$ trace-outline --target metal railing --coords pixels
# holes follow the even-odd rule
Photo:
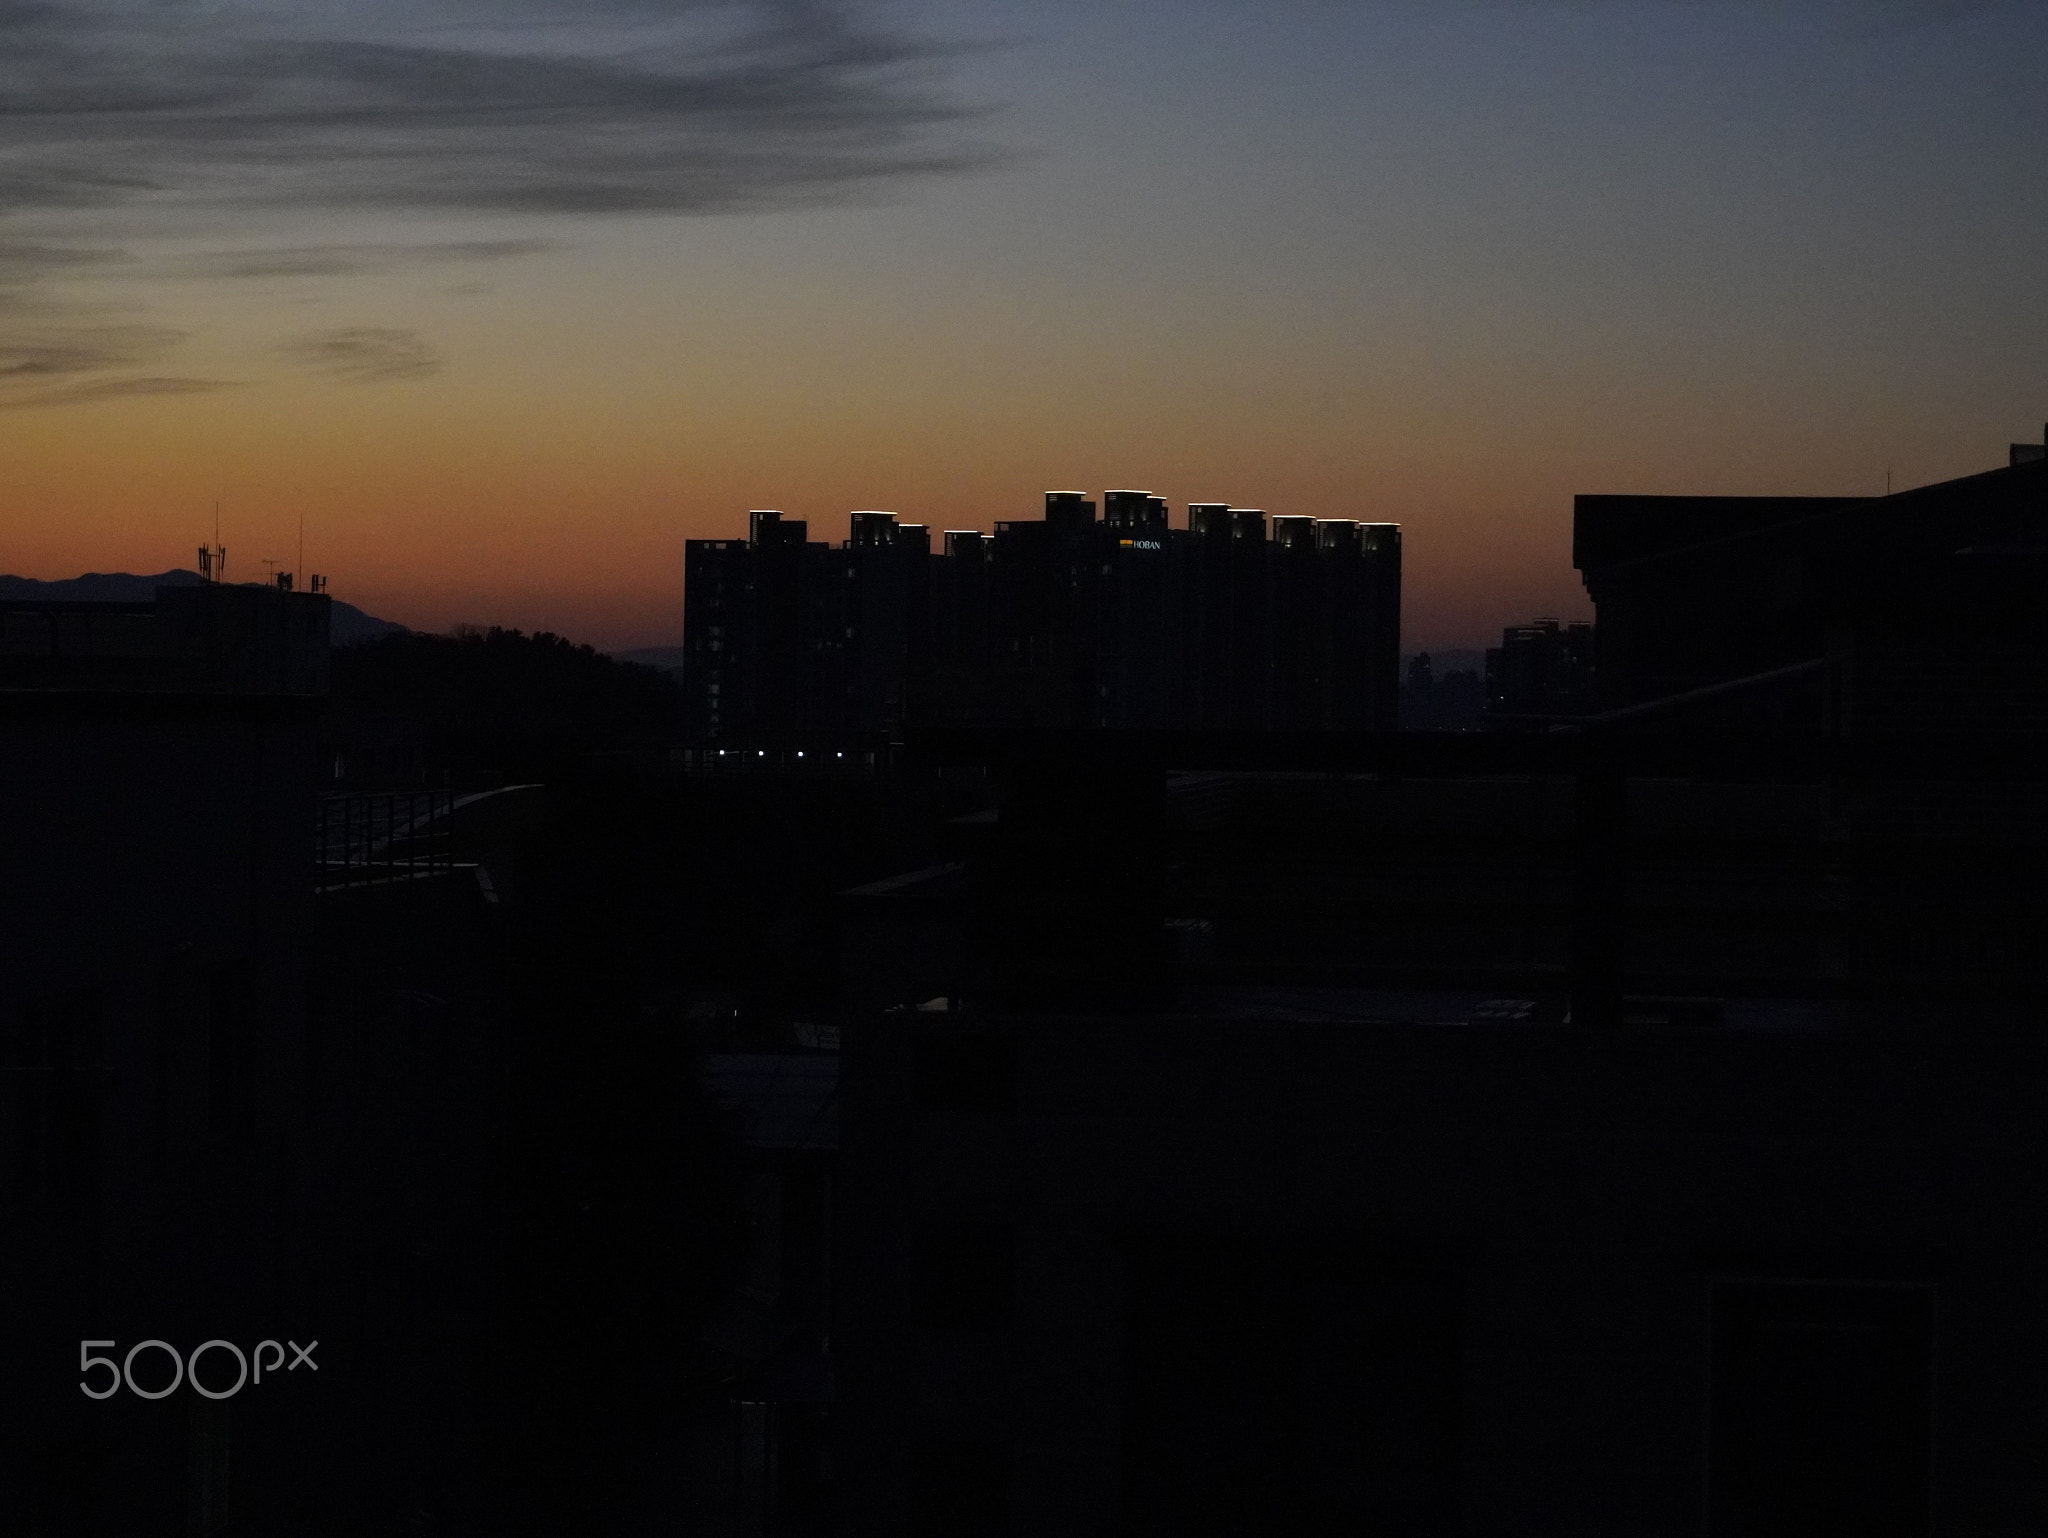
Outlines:
[[[320,805],[316,846],[316,885],[322,888],[423,878],[447,873],[455,867],[450,826],[456,793],[450,789],[355,794],[325,798]]]

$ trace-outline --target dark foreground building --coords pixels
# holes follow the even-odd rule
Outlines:
[[[2048,463],[2033,445],[2018,445],[2007,469],[1872,499],[1627,497],[1587,496],[1577,500],[1573,557],[1598,608],[1597,690],[1606,711],[1674,710],[1702,724],[1724,709],[1735,719],[1860,736],[1951,731],[1977,736],[2042,731],[2041,570],[2048,539],[2041,526],[2042,486]]]
[[[769,510],[752,512],[747,541],[690,540],[685,553],[685,685],[692,741],[746,747],[808,741],[839,746],[900,736],[907,723],[1051,728],[1391,729],[1398,682],[1400,553],[1398,525],[1279,517],[1217,505],[1191,506],[1186,529],[1170,528],[1166,502],[1141,491],[1108,491],[1101,504],[1072,491],[1048,494],[1044,520],[999,522],[993,534],[949,530],[935,549],[931,531],[880,512],[856,512],[844,546],[807,542],[805,524]]]
[[[211,1388],[225,1389],[261,1340],[317,1339],[302,1246],[307,977],[313,900],[310,865],[319,705],[328,667],[328,598],[267,588],[208,585],[162,589],[153,603],[0,602],[0,804],[8,808],[0,871],[9,895],[0,947],[0,1221],[0,1318],[5,1318],[0,1525],[11,1532],[105,1534],[163,1530],[164,1512],[189,1510],[193,1533],[223,1522],[232,1414],[238,1458],[282,1489],[292,1476],[265,1461],[320,1403],[313,1370],[275,1367],[234,1406],[185,1392],[153,1401],[121,1385],[123,1365],[149,1394],[186,1376],[170,1357],[223,1338],[200,1366]],[[87,1353],[116,1363],[80,1371]]]
[[[409,1517],[465,1532],[483,1505],[479,1343],[498,1312],[492,1112],[500,1101],[476,1001],[489,881],[451,856],[448,821],[475,818],[451,792],[325,797],[330,600],[319,592],[214,583],[161,587],[151,602],[0,602],[0,801],[9,809],[0,870],[8,896],[0,946],[0,1421],[0,1530],[36,1536],[372,1531]]]
[[[1998,472],[1862,504],[1582,499],[1576,548],[1597,606],[1601,708],[1572,731],[1036,740],[998,732],[927,736],[935,761],[988,764],[1003,792],[994,820],[962,826],[957,858],[849,895],[850,990],[873,1007],[845,1033],[833,1336],[846,1530],[858,1533],[1760,1534],[1867,1538],[2034,1531],[2048,1521],[2048,1326],[2036,1300],[2048,1138],[2034,1109],[2048,1088],[2038,953],[2048,652],[2032,619],[2048,595],[2048,464],[2033,454]]]

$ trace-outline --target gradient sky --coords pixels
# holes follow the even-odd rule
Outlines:
[[[424,629],[471,621],[550,629],[609,648],[679,640],[681,540],[741,533],[747,507],[779,506],[836,540],[856,507],[953,528],[1036,514],[1044,488],[1140,485],[1166,497],[1404,524],[1408,645],[1470,646],[1531,615],[1588,612],[1568,555],[1573,492],[1868,494],[1985,469],[2048,419],[2047,4],[1911,0],[942,0],[897,4],[786,0],[351,0],[0,0],[0,570],[45,578],[191,564],[219,500],[232,577],[304,561],[342,599]]]

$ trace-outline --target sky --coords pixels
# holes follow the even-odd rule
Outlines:
[[[470,622],[550,630],[612,650],[679,641],[683,540],[741,535],[749,507],[779,507],[836,540],[856,507],[954,529],[1037,515],[1047,488],[1139,486],[1169,498],[1403,524],[1407,647],[1470,647],[1536,615],[1589,615],[1568,550],[1574,493],[1869,494],[1992,468],[2048,419],[2048,94],[2039,84],[2048,0],[385,0],[0,0],[0,571],[47,578],[188,566],[218,520],[232,578],[320,571],[337,597],[424,630]]]

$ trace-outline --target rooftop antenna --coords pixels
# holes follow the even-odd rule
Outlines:
[[[219,531],[219,502],[216,498],[214,513],[214,539],[211,546],[203,544],[197,549],[201,579],[208,584],[215,584],[224,580],[225,564],[225,548],[220,544]]]
[[[301,573],[305,572],[304,551],[305,517],[303,507],[299,514],[298,546],[296,570]]]
[[[1885,474],[1886,480],[1886,489],[1885,494],[1888,498],[1892,493],[1892,467],[1887,466]]]

